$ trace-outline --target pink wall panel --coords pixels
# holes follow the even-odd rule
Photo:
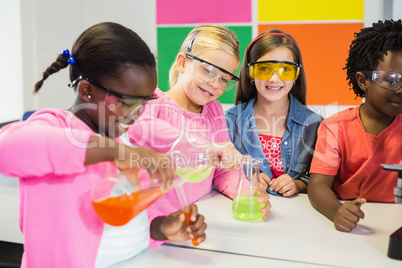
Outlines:
[[[183,24],[206,23],[238,23],[251,22],[251,0],[204,0],[200,1],[188,0],[157,0],[156,6],[157,8],[157,25],[170,24]]]

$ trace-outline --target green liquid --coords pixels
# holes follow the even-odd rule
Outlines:
[[[239,220],[248,221],[262,220],[264,214],[259,211],[266,205],[264,203],[260,204],[256,203],[259,198],[258,196],[238,196],[233,200],[232,207],[232,213],[234,218]]]
[[[192,168],[176,168],[176,174],[186,181],[187,178],[187,182],[192,183],[200,182],[201,181],[208,177],[211,173],[213,169],[213,167],[209,166],[198,166],[200,167]]]

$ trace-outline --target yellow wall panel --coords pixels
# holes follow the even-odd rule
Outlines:
[[[319,0],[287,0],[283,1],[279,0],[258,0],[258,21],[262,22],[271,21],[300,21],[309,20],[307,21],[316,20],[363,20],[364,16],[364,0],[339,0],[335,1]]]

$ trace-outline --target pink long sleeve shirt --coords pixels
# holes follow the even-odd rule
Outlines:
[[[24,237],[24,252],[22,260],[22,267],[36,267],[45,268],[64,267],[75,268],[108,266],[107,254],[114,250],[122,250],[110,246],[113,236],[109,229],[96,215],[90,200],[90,192],[95,182],[107,175],[116,173],[117,169],[110,161],[84,166],[87,144],[91,136],[97,135],[88,126],[68,111],[53,109],[45,109],[37,112],[26,121],[13,123],[4,127],[0,131],[0,171],[7,176],[19,178],[20,210],[20,227]],[[131,256],[148,247],[149,239],[149,224],[144,212],[145,222],[138,227],[138,233],[142,240],[147,241],[139,246],[134,243],[127,254]],[[99,253],[101,247],[104,254],[101,259]],[[104,240],[105,235],[110,240]]]
[[[186,132],[197,133],[204,136],[211,142],[226,142],[230,141],[229,135],[223,110],[221,104],[217,101],[213,101],[203,106],[202,112],[199,114],[191,113],[182,108],[159,89],[154,92],[159,97],[147,103],[144,113],[129,129],[127,133],[129,142],[140,146],[148,147],[160,152],[166,153],[170,150],[175,140]],[[219,168],[215,168],[211,174],[205,179],[197,183],[185,183],[184,186],[189,202],[193,203],[210,192],[213,184],[218,191],[231,198],[233,198],[239,178],[239,171],[229,171]],[[147,209],[148,217],[150,222],[155,218],[159,216],[165,216],[182,209],[175,191],[171,191],[160,198]],[[151,239],[149,245],[158,245],[164,242]]]

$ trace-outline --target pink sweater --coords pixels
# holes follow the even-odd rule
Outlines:
[[[223,110],[221,104],[217,101],[213,101],[204,106],[201,114],[196,114],[188,112],[182,108],[159,89],[154,92],[160,97],[149,102],[146,107],[143,116],[132,125],[127,133],[130,142],[137,145],[151,148],[157,151],[165,153],[169,151],[174,141],[185,132],[191,132],[200,134],[206,137],[210,142],[225,142],[230,141],[229,135]],[[218,191],[233,199],[239,177],[239,171],[234,171],[230,172],[223,169],[215,168],[209,177],[198,183],[185,183],[184,186],[190,203],[193,203],[210,192],[213,184]],[[176,191],[170,191],[155,202],[154,204],[147,208],[148,217],[150,223],[155,217],[162,216],[166,216],[181,209],[177,196]],[[151,239],[150,245],[159,245],[165,241],[156,241]]]
[[[37,112],[24,122],[17,122],[3,127],[0,132],[0,171],[7,176],[19,177],[20,207],[20,227],[24,237],[24,253],[21,267],[94,267],[97,254],[103,231],[104,223],[97,217],[90,201],[90,190],[95,182],[106,175],[116,173],[117,170],[111,162],[103,162],[96,164],[84,166],[87,143],[90,137],[96,134],[85,124],[67,111],[54,109],[45,109]]]

